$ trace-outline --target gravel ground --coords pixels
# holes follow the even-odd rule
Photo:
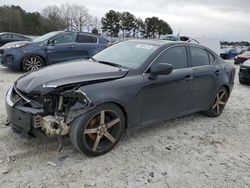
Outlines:
[[[56,138],[39,139],[22,137],[14,133],[7,127],[4,124],[6,117],[4,102],[5,93],[13,81],[21,75],[4,68],[0,66],[0,183],[0,187],[97,187],[209,187],[250,187],[250,98],[249,96],[250,86],[239,85],[238,78],[236,74],[235,86],[224,112],[219,118],[208,118],[198,113],[193,115],[169,121],[143,129],[135,131],[127,131],[119,143],[112,151],[105,155],[95,158],[90,158],[78,153],[71,145],[67,137],[63,139],[63,151],[58,153],[58,143]]]

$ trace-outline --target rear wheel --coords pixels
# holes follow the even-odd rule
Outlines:
[[[229,96],[229,94],[226,88],[224,87],[220,88],[219,90],[214,97],[212,104],[211,104],[209,109],[208,110],[204,112],[204,114],[210,117],[216,117],[220,115],[223,111],[224,109]]]
[[[105,154],[109,151],[116,145],[120,138],[124,130],[125,126],[125,120],[124,115],[120,108],[113,104],[105,104],[99,106],[92,110],[90,112],[75,119],[70,126],[70,131],[69,135],[72,143],[79,151],[84,153],[90,156],[97,156]]]
[[[31,71],[37,70],[45,65],[45,64],[42,58],[38,56],[34,55],[31,55],[27,57],[23,60],[22,65],[22,70],[26,72]]]

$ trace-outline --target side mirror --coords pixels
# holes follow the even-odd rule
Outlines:
[[[160,63],[155,66],[152,66],[151,69],[151,74],[152,76],[165,75],[169,75],[173,70],[173,66],[170,64],[164,63]]]
[[[55,45],[55,40],[53,39],[48,41],[48,45],[53,46]]]

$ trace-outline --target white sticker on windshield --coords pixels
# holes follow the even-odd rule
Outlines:
[[[155,46],[143,44],[138,44],[134,47],[139,48],[148,49],[148,50],[153,48]]]

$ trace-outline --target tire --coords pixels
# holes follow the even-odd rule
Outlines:
[[[72,144],[77,150],[89,156],[99,156],[104,154],[108,152],[118,143],[125,128],[125,118],[123,113],[121,109],[116,105],[111,103],[107,103],[99,106],[93,109],[85,114],[78,117],[71,123],[70,128],[69,136]]]
[[[26,72],[31,71],[37,70],[44,66],[45,66],[44,60],[40,57],[36,55],[32,55],[28,56],[25,58],[24,59],[22,62],[22,70]]]
[[[209,117],[218,117],[223,111],[229,96],[229,94],[226,88],[224,87],[223,87],[219,89],[214,97],[212,102],[208,110],[203,112],[203,114],[204,114]]]

